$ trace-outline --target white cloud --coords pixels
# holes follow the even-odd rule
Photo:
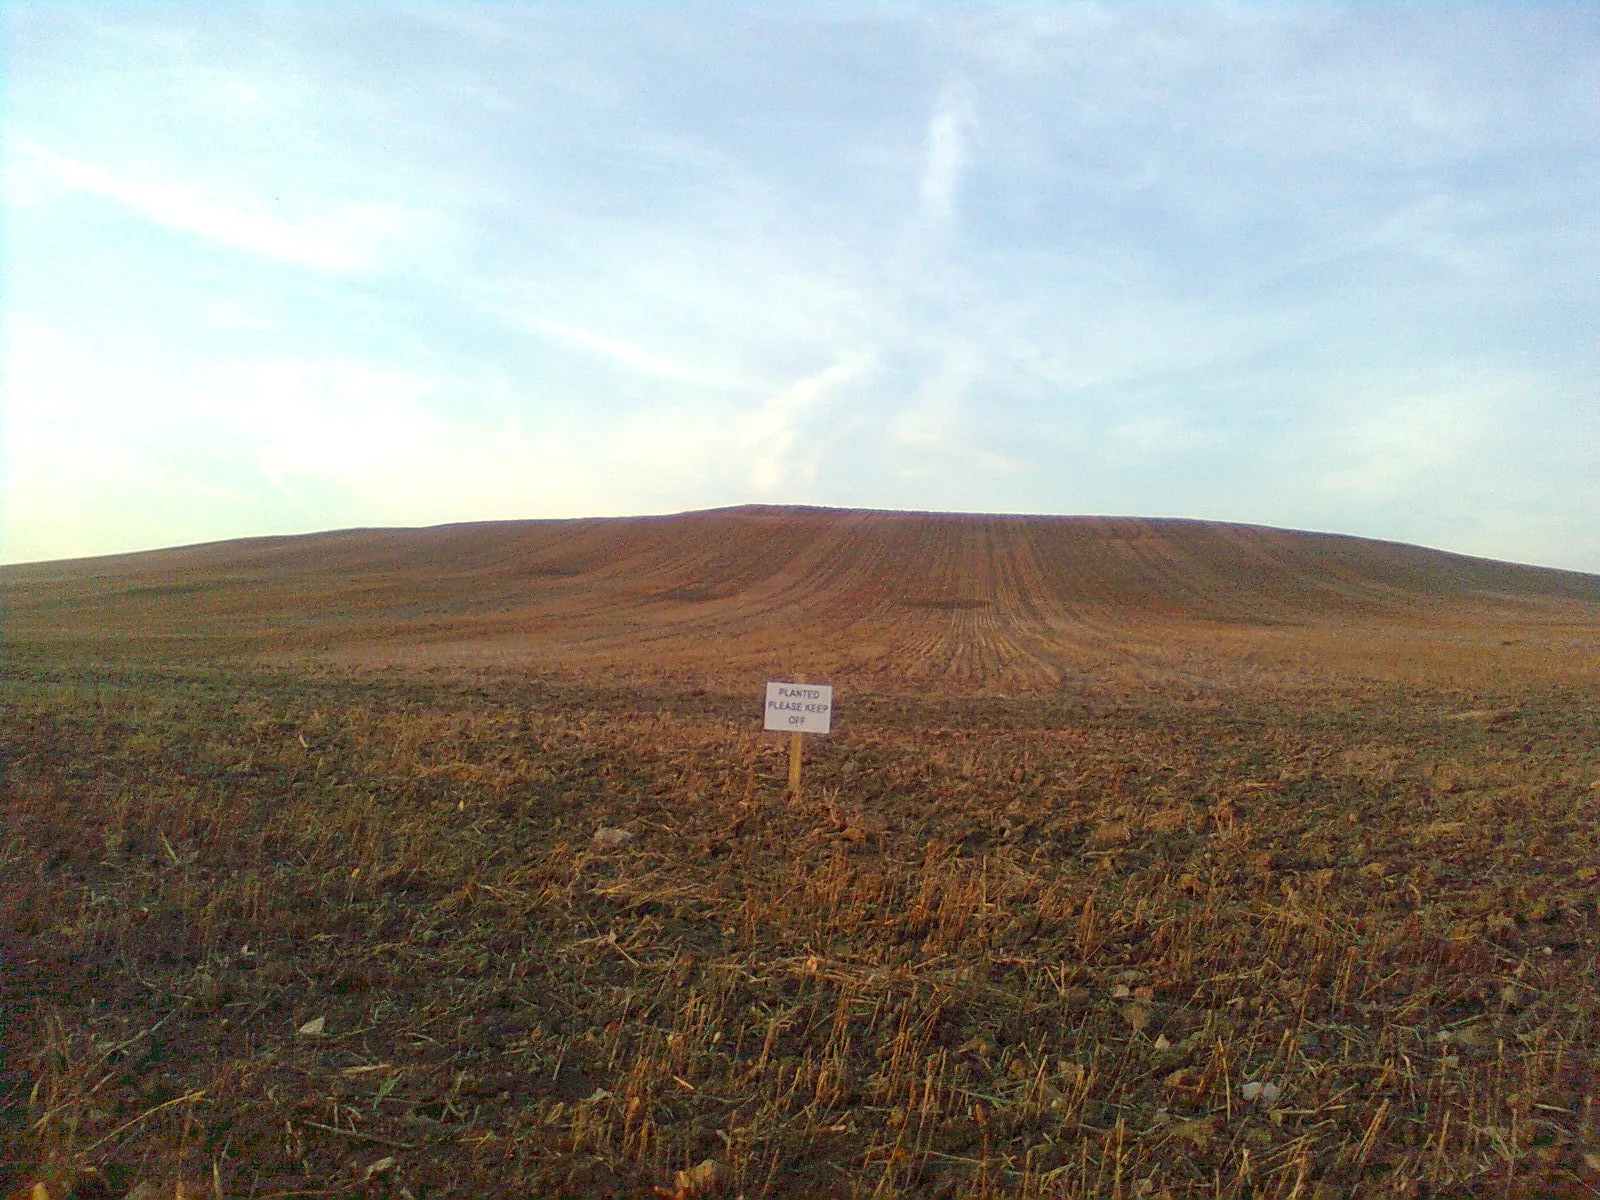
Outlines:
[[[1347,399],[1340,406],[1344,414],[1335,427],[1323,430],[1320,452],[1313,452],[1328,465],[1311,477],[1317,489],[1363,504],[1387,503],[1434,491],[1444,485],[1454,492],[1467,491],[1449,477],[1468,468],[1481,472],[1483,465],[1475,461],[1486,447],[1496,425],[1496,412],[1504,412],[1516,394],[1514,384],[1500,387],[1470,386],[1450,390]]]
[[[873,356],[865,351],[846,355],[822,371],[794,382],[773,395],[739,423],[738,446],[749,462],[748,478],[750,486],[763,495],[770,495],[795,476],[797,469],[815,472],[815,458],[801,446],[796,454],[802,423],[828,395],[869,371],[874,363]]]
[[[959,79],[943,86],[937,98],[927,127],[925,160],[920,189],[922,210],[925,216],[935,219],[948,219],[953,215],[963,173],[968,166],[972,133],[977,126],[975,89],[966,79]]]
[[[614,505],[630,498],[626,489],[619,497],[603,467],[609,452],[603,437],[593,439],[551,422],[529,432],[508,415],[469,424],[458,417],[464,407],[510,415],[516,402],[503,381],[476,374],[460,377],[346,361],[281,361],[261,364],[229,389],[216,421],[238,445],[247,446],[264,476],[294,505],[306,497],[340,496],[350,523],[409,524],[528,515],[572,516],[619,511]]]
[[[968,389],[980,369],[980,360],[969,350],[947,352],[944,362],[917,387],[910,402],[895,414],[890,424],[891,435],[898,444],[923,452],[949,452],[957,449],[957,437],[962,425],[964,403]]]
[[[229,302],[217,302],[205,306],[205,317],[212,327],[221,332],[282,333],[282,326],[276,322],[252,313],[242,306]]]
[[[1173,461],[1203,450],[1216,440],[1184,415],[1171,412],[1147,411],[1116,423],[1109,431],[1104,453],[1107,461],[1115,466],[1134,467],[1162,465],[1171,466]]]
[[[589,476],[610,482],[604,513],[663,511],[773,497],[792,499],[811,485],[830,442],[843,392],[871,375],[877,365],[870,352],[854,351],[842,354],[827,367],[766,392],[753,387],[736,396],[667,406],[645,405],[621,417],[574,449]]]
[[[564,322],[535,316],[523,316],[520,323],[531,332],[561,344],[597,354],[633,371],[690,385],[722,391],[740,387],[740,381],[716,371],[681,362],[628,341]]]
[[[350,274],[373,269],[390,243],[417,239],[426,223],[419,215],[382,203],[343,200],[296,220],[270,213],[263,198],[228,195],[212,183],[155,181],[82,160],[26,141],[19,145],[17,158],[8,166],[7,193],[26,202],[40,202],[54,191],[84,194],[113,202],[158,225],[232,249],[330,274]]]
[[[1595,351],[1600,109],[1594,24],[1580,17],[1368,9],[1111,7],[721,14],[672,7],[620,22],[575,9],[284,8],[22,8],[9,11],[3,197],[6,249],[0,410],[10,525],[37,550],[136,546],[204,533],[484,516],[661,511],[751,499],[1046,511],[1172,511],[1456,539],[1490,553],[1536,523],[1569,564],[1559,540],[1594,523],[1595,467]]]
[[[1469,205],[1453,197],[1435,194],[1409,204],[1383,220],[1371,235],[1371,242],[1376,248],[1408,255],[1462,273],[1480,270],[1488,260],[1485,250],[1476,245],[1471,237],[1471,226],[1484,218],[1480,205]]]

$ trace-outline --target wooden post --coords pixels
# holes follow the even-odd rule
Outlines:
[[[797,798],[801,795],[802,733],[796,731],[791,734],[789,765],[789,791],[792,797]]]
[[[801,796],[802,740],[803,734],[797,730],[791,733],[789,768],[789,795],[796,800]],[[804,673],[797,673],[794,677],[794,682],[802,684],[807,682]]]

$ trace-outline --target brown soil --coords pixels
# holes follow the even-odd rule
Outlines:
[[[546,666],[692,677],[746,686],[782,671],[813,671],[857,692],[930,685],[942,692],[1018,693],[1156,684],[1291,686],[1335,677],[1444,682],[1570,677],[1574,671],[1600,673],[1600,578],[1360,539],[1194,521],[933,515],[751,507],[656,518],[501,523],[270,538],[0,570],[12,641],[57,650],[397,665]]]
[[[957,517],[747,509],[650,520],[530,523],[273,539],[0,571],[9,616],[0,676],[0,956],[0,1191],[43,1183],[50,1196],[719,1196],[1250,1197],[1595,1195],[1600,1166],[1600,579],[1356,540],[1187,522]],[[785,797],[783,742],[760,731],[759,682],[799,672],[836,685],[835,733],[807,742],[806,795]]]

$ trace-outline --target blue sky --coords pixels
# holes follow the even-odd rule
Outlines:
[[[56,558],[255,534],[463,520],[663,512],[750,502],[976,511],[1195,516],[1365,535],[1600,572],[1600,6],[930,5],[5,5],[0,134],[0,561]]]

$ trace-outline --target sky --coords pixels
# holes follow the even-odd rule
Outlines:
[[[0,561],[34,561],[254,535],[472,520],[661,513],[752,502],[952,511],[1184,516],[1353,534],[1600,573],[1600,5],[1175,4],[958,5],[7,3],[0,17]]]

